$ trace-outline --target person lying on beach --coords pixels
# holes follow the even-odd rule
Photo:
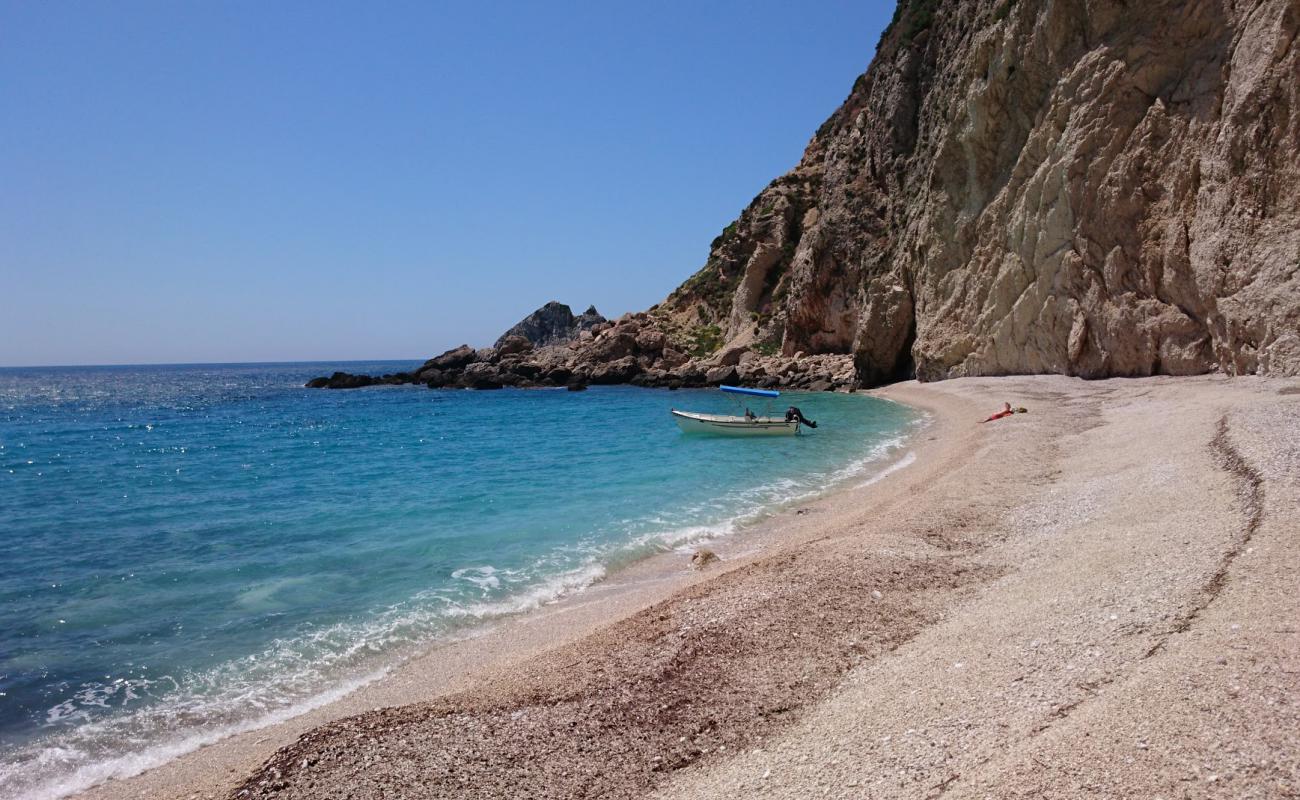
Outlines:
[[[987,418],[978,422],[983,423],[999,419],[1016,413],[1008,402],[1004,402],[1002,410],[993,414]]]

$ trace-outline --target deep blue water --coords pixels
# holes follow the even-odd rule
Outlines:
[[[685,436],[671,423],[669,407],[731,412],[735,402],[717,392],[601,387],[582,393],[549,390],[469,392],[386,387],[341,392],[301,389],[303,381],[339,365],[256,365],[0,369],[0,797],[56,797],[106,776],[127,774],[224,735],[324,701],[440,637],[580,591],[630,560],[734,532],[766,512],[873,470],[916,417],[901,406],[858,395],[791,395],[775,402],[777,412],[793,401],[821,425],[811,436],[756,440]],[[392,372],[414,363],[345,364],[350,372]]]

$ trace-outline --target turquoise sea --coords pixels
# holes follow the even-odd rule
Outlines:
[[[126,776],[222,737],[306,710],[373,678],[435,641],[578,592],[635,559],[723,536],[743,536],[745,526],[782,506],[870,476],[899,451],[918,416],[904,407],[861,395],[791,394],[773,403],[777,412],[794,403],[821,426],[808,436],[755,440],[683,436],[668,416],[670,407],[729,413],[735,402],[715,390],[676,391],[597,386],[582,394],[551,390],[431,391],[418,386],[331,391],[301,389],[305,379],[337,369],[374,373],[411,369],[412,362],[0,369],[0,798],[54,798],[112,776]]]

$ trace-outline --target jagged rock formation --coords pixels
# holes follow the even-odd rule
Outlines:
[[[423,384],[431,388],[497,389],[507,387],[567,386],[574,389],[590,385],[631,383],[640,386],[693,387],[739,382],[761,386],[819,390],[850,388],[856,383],[852,358],[846,355],[761,355],[743,348],[732,348],[706,361],[694,359],[675,349],[647,313],[633,313],[613,322],[603,321],[579,331],[576,338],[566,343],[537,347],[523,336],[508,332],[494,347],[476,350],[464,344],[425,362],[418,370],[376,377],[339,372],[307,382],[309,388],[351,389],[377,385]]]
[[[547,303],[512,327],[498,339],[494,346],[500,349],[509,337],[519,337],[538,347],[567,343],[576,338],[582,331],[587,330],[607,321],[592,305],[582,315],[574,316],[569,306],[553,301]]]
[[[796,168],[772,182],[713,242],[705,266],[650,311],[592,325],[563,346],[524,351],[514,335],[535,346],[532,329],[510,331],[478,364],[504,364],[507,385],[577,381],[686,385],[741,380],[794,387],[872,385],[895,379],[1052,372],[1089,377],[1200,373],[1300,375],[1300,3],[1295,0],[902,0],[868,70],[813,138]],[[490,368],[441,371],[429,385],[488,385]]]

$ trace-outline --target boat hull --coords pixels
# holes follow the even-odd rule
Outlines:
[[[778,418],[765,417],[751,418],[680,411],[673,409],[671,414],[681,430],[687,433],[699,433],[729,436],[789,436],[796,435],[800,427],[798,421],[788,421]]]

